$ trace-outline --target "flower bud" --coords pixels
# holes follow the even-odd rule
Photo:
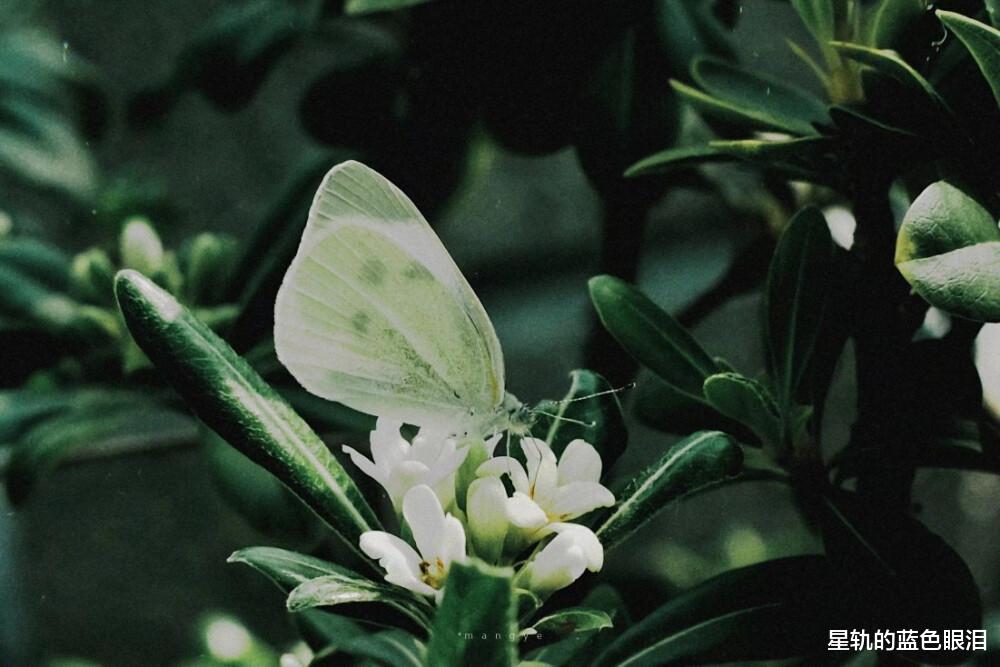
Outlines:
[[[122,229],[120,236],[120,248],[121,262],[124,268],[134,269],[152,278],[162,268],[164,259],[164,250],[160,238],[148,219],[138,216],[128,219]]]
[[[98,304],[112,303],[114,299],[113,284],[115,268],[106,252],[99,248],[94,247],[79,254],[73,258],[70,271],[71,281],[71,288],[74,294],[83,300]]]

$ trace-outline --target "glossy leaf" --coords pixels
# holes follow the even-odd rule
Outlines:
[[[776,126],[784,128],[793,134],[810,135],[816,133],[813,124],[824,124],[829,122],[825,104],[818,98],[785,82],[762,75],[753,73],[715,58],[698,58],[692,65],[692,76],[704,91],[733,105],[745,108],[757,114],[767,115]]]
[[[620,279],[607,275],[590,278],[589,285],[591,299],[605,328],[629,354],[664,380],[681,391],[700,401],[701,387],[706,377],[720,370],[715,362],[677,321],[638,290]]]
[[[856,611],[858,627],[953,628],[979,628],[982,621],[978,588],[965,562],[951,547],[917,520],[905,515],[894,515],[885,521],[852,494],[843,493],[824,500],[821,528],[828,557],[855,585],[844,591],[847,605]],[[961,651],[927,651],[913,654],[911,658],[933,664],[957,664],[969,656]]]
[[[485,667],[510,667],[517,655],[517,629],[512,588],[512,571],[508,568],[495,568],[473,560],[467,563],[452,563],[449,569],[442,600],[437,609],[428,648],[428,664]]]
[[[613,625],[598,632],[574,633],[555,642],[528,653],[528,657],[541,663],[558,666],[579,664],[582,658],[588,660],[595,655],[629,627],[631,622],[625,602],[615,589],[606,584],[596,586],[584,599],[582,605],[587,608],[596,610],[606,615]]]
[[[609,468],[625,449],[627,437],[620,400],[614,388],[601,375],[585,369],[578,369],[571,372],[571,387],[561,401],[543,401],[534,407],[537,417],[532,429],[535,436],[544,439],[558,456],[573,439],[582,439],[593,445],[601,455],[605,468]]]
[[[583,607],[564,608],[540,619],[531,626],[531,634],[553,634],[557,636],[567,635],[579,632],[592,632],[614,627],[610,616],[605,612],[601,610]]]
[[[376,583],[350,572],[339,572],[321,576],[301,583],[288,594],[287,605],[289,611],[298,612],[319,607],[330,607],[344,604],[359,603],[375,603],[385,605],[407,616],[420,627],[425,629],[429,626],[428,613],[429,609],[404,590],[397,587]]]
[[[898,234],[895,259],[897,267],[916,292],[934,306],[959,316],[981,321],[1000,321],[1000,232],[992,215],[971,197],[947,182],[940,181],[927,187],[908,209]]]
[[[616,493],[617,503],[600,523],[596,533],[606,550],[611,550],[669,504],[687,494],[720,482],[739,473],[742,467],[743,454],[738,445],[723,432],[703,431],[694,434],[674,445],[656,462],[634,477],[621,492]]]
[[[769,271],[766,295],[766,334],[771,366],[774,373],[777,400],[783,416],[795,402],[813,358],[829,307],[835,273],[835,247],[823,214],[816,208],[806,208],[799,212],[791,221],[779,240]]]
[[[753,434],[739,423],[721,414],[706,401],[703,396],[695,397],[653,377],[640,377],[636,391],[635,410],[638,417],[648,425],[666,432],[682,434],[701,429],[711,429],[722,430],[739,438],[749,440],[753,438]]]
[[[776,446],[780,445],[782,437],[782,425],[777,406],[767,390],[757,382],[736,373],[728,372],[710,376],[704,383],[703,392],[709,404],[722,414],[744,424],[757,435],[761,443]]]
[[[817,556],[801,556],[770,561],[726,572],[682,593],[634,625],[590,662],[595,667],[641,667],[710,664],[795,657],[825,651],[828,631],[830,626],[826,619],[828,602],[825,597],[837,594],[826,560]]]
[[[233,552],[226,561],[230,563],[241,563],[249,566],[268,577],[284,591],[289,593],[298,586],[314,579],[330,575],[340,575],[346,577],[357,577],[361,576],[343,567],[309,555],[274,547],[249,547]]]
[[[926,98],[941,112],[954,123],[954,119],[951,109],[933,86],[917,71],[893,51],[873,48],[861,45],[843,42],[834,42],[833,45],[841,55],[864,65],[871,67],[878,72],[914,89],[921,91]]]
[[[955,34],[968,50],[979,67],[982,74],[989,85],[998,104],[1000,104],[1000,30],[970,18],[954,12],[939,10],[936,15],[946,27]]]
[[[360,533],[379,527],[378,520],[353,481],[322,441],[276,392],[272,389],[223,341],[168,294],[147,278],[133,271],[122,271],[116,279],[116,295],[124,318],[134,339],[201,419],[227,441],[280,479],[330,525],[351,548],[357,550]]]
[[[834,0],[791,0],[791,3],[807,28],[821,48],[834,39],[836,19]]]

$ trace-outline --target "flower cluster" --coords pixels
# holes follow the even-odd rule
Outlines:
[[[488,440],[452,437],[422,429],[409,443],[400,433],[401,424],[380,418],[370,436],[372,460],[350,447],[343,447],[356,465],[385,488],[400,519],[402,533],[411,540],[379,530],[362,534],[360,548],[384,568],[386,581],[426,596],[439,598],[450,564],[472,556],[493,564],[512,564],[533,546],[530,557],[519,562],[514,584],[543,598],[575,581],[587,570],[596,572],[603,566],[603,548],[593,530],[570,521],[600,507],[611,507],[616,499],[600,482],[602,460],[593,446],[578,438],[567,445],[559,458],[544,440],[526,437],[519,440],[525,463],[510,455],[493,455],[500,436]]]

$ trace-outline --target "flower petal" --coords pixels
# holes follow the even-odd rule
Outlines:
[[[524,468],[518,460],[512,457],[506,456],[497,456],[481,464],[477,470],[477,476],[494,476],[499,477],[507,473],[516,491],[527,493],[529,489],[528,476]]]
[[[453,562],[464,562],[466,553],[466,534],[461,522],[455,517],[449,514],[445,516],[442,532],[442,539],[438,547],[436,555],[444,562],[446,568]]]
[[[410,446],[400,434],[401,423],[379,417],[376,422],[376,428],[369,435],[373,462],[381,469],[389,473],[396,463],[404,458],[410,450]]]
[[[547,524],[549,520],[545,511],[526,494],[516,491],[506,502],[506,513],[511,523],[521,528],[532,529],[537,529]]]
[[[558,535],[544,547],[527,567],[528,588],[543,596],[570,585],[582,575],[587,565],[587,559],[583,549],[578,545],[570,533]]]
[[[375,480],[384,487],[386,487],[388,480],[387,476],[384,471],[380,469],[370,460],[354,448],[343,444],[342,449],[344,453],[348,454],[351,460],[362,472]]]
[[[587,569],[593,572],[600,571],[603,566],[604,554],[603,547],[595,533],[589,528],[580,524],[566,523],[555,523],[550,526],[558,534],[556,539],[566,536],[571,538],[576,545],[581,549],[586,559]]]
[[[360,546],[363,552],[371,558],[378,560],[379,564],[386,572],[385,579],[386,581],[424,595],[434,595],[434,589],[420,580],[420,557],[410,545],[395,535],[381,531],[370,531],[362,534],[360,538]]]
[[[562,454],[558,464],[559,484],[563,485],[572,482],[599,482],[602,470],[602,463],[600,455],[593,446],[581,439],[575,439],[568,444]]]
[[[488,562],[496,562],[501,554],[510,523],[505,510],[508,500],[506,492],[500,479],[495,477],[484,477],[473,481],[469,488],[467,502],[467,515],[471,541],[477,556]]]
[[[558,469],[555,455],[545,441],[537,438],[522,438],[521,447],[526,459],[530,495],[544,505],[547,498],[555,491],[558,481]]]
[[[580,516],[600,507],[612,507],[615,503],[615,497],[607,488],[596,482],[584,482],[580,481],[560,486],[545,508],[550,516],[559,521],[566,521]]]
[[[425,485],[418,485],[408,491],[403,500],[403,514],[409,526],[418,550],[424,560],[430,561],[437,554],[444,536],[445,518],[441,504],[436,495],[430,487]]]

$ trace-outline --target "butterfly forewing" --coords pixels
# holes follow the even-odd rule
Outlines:
[[[433,231],[408,198],[383,177],[358,162],[340,164],[328,174],[316,195],[299,251],[285,277],[277,299],[275,317],[275,345],[280,360],[308,391],[365,412],[428,427],[454,430],[484,427],[503,400],[503,359],[493,327],[479,301]]]

